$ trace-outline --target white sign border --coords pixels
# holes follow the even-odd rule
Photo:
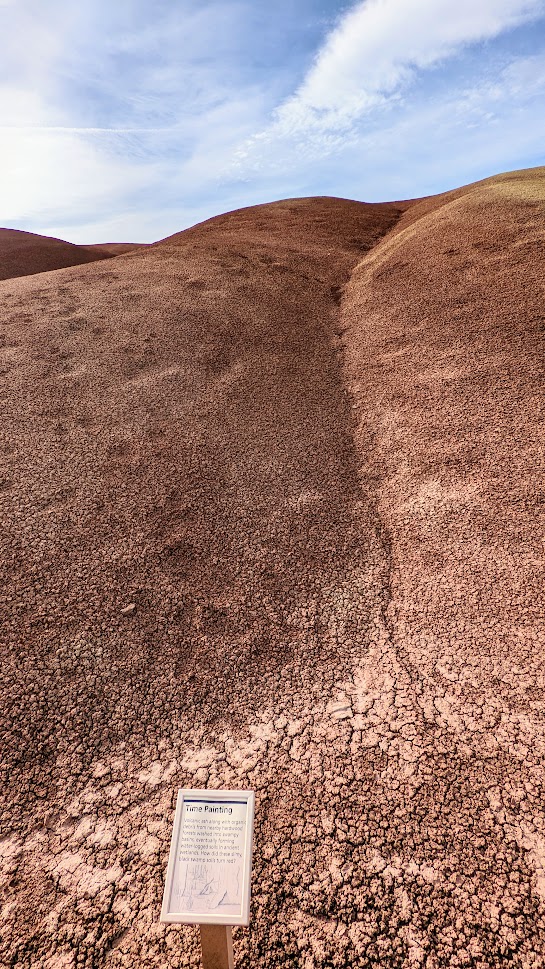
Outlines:
[[[239,925],[248,926],[250,919],[250,905],[255,795],[253,791],[180,789],[178,793],[164,890],[160,921],[164,923]],[[227,916],[215,915],[202,915],[190,913],[180,913],[169,911],[169,906],[177,852],[181,829],[183,802],[187,799],[197,798],[218,803],[235,799],[245,801],[247,805],[243,871],[242,906],[242,916],[231,916],[226,920]]]

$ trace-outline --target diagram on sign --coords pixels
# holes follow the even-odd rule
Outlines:
[[[223,906],[235,906],[239,909],[241,902],[241,861],[237,866],[221,865],[190,864],[186,865],[185,881],[179,898],[184,903],[183,907],[189,912],[207,910],[211,912]]]

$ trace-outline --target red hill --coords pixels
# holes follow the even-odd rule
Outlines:
[[[130,244],[108,244],[88,247],[77,245],[61,240],[14,229],[0,228],[0,280],[46,272],[87,263],[111,257],[136,247]]]
[[[2,282],[0,522],[2,825],[0,880],[5,896],[0,955],[9,966],[188,967],[199,964],[196,930],[158,924],[176,788],[252,788],[256,793],[252,928],[235,932],[236,965],[242,967],[370,967],[540,967],[545,949],[544,582],[543,253],[545,234],[545,168],[503,175],[434,198],[372,205],[333,198],[294,199],[232,212],[115,259]]]

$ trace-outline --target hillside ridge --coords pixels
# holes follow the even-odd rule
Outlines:
[[[114,257],[122,252],[126,252],[137,247],[130,244],[106,244],[95,246],[82,246],[51,237],[16,229],[0,228],[0,282],[7,279],[53,271],[72,266],[85,264]]]
[[[257,794],[251,928],[233,933],[237,966],[270,969],[290,963],[312,969],[467,965],[540,969],[545,942],[544,556],[544,330],[545,168],[488,179],[434,198],[373,204],[330,198],[284,200],[228,213],[122,256],[1,282],[0,421],[0,640],[1,824],[0,879],[3,907],[0,962],[40,969],[76,964],[83,969],[193,969],[200,957],[196,930],[158,921],[177,788],[252,789]]]

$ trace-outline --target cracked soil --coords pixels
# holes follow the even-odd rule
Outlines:
[[[251,788],[257,793],[251,926],[233,930],[237,967],[438,969],[545,966],[544,499],[545,172],[544,168],[506,174],[429,199],[375,205],[328,198],[289,200],[226,214],[156,244],[92,262],[0,282],[0,431],[1,705],[0,962],[19,969],[107,969],[199,966],[198,935],[194,927],[162,925],[159,916],[177,788]]]

